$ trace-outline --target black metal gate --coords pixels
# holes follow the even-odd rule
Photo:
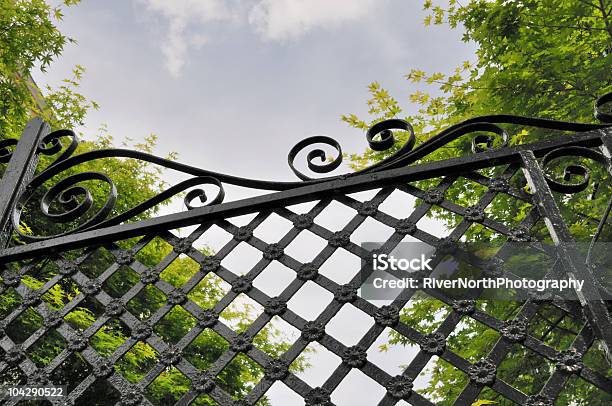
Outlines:
[[[190,389],[181,395],[177,404],[189,404],[203,395],[220,405],[256,404],[275,382],[280,380],[309,405],[331,405],[332,394],[354,367],[386,389],[378,404],[430,405],[434,402],[413,390],[413,382],[434,355],[466,374],[467,382],[453,404],[471,405],[485,387],[518,405],[552,405],[573,375],[612,395],[612,383],[606,371],[595,371],[582,360],[597,340],[607,354],[612,345],[612,334],[606,289],[571,246],[574,238],[561,213],[558,196],[590,190],[588,168],[572,164],[565,169],[566,182],[555,180],[545,168],[560,156],[588,159],[601,166],[600,192],[612,168],[612,131],[610,124],[577,124],[509,116],[490,116],[463,122],[416,147],[412,126],[401,120],[387,120],[373,126],[367,135],[371,148],[384,151],[393,145],[393,131],[403,131],[409,138],[401,149],[383,161],[361,172],[315,180],[307,177],[293,164],[303,150],[319,143],[336,149],[338,156],[330,161],[320,148],[307,154],[308,168],[321,174],[338,168],[342,158],[339,143],[322,135],[302,141],[289,153],[289,164],[302,182],[255,181],[212,172],[130,150],[105,150],[73,155],[78,142],[71,130],[51,132],[43,121],[31,120],[20,140],[1,140],[1,157],[6,167],[0,186],[0,210],[2,225],[2,295],[14,301],[0,315],[0,373],[5,383],[40,385],[59,378],[54,373],[75,354],[80,354],[82,372],[76,381],[68,382],[69,396],[53,404],[80,404],[79,398],[102,381],[116,390],[120,405],[150,404],[145,389],[168,367],[176,368],[190,383]],[[511,320],[498,320],[479,307],[478,292],[471,298],[457,298],[431,288],[423,292],[451,308],[434,332],[427,335],[400,319],[400,312],[416,292],[407,288],[389,305],[379,306],[359,296],[358,289],[367,267],[360,269],[349,283],[339,284],[318,270],[339,249],[366,261],[372,254],[352,240],[353,233],[369,218],[393,230],[379,252],[390,252],[408,235],[444,252],[454,248],[474,223],[507,240],[536,243],[543,237],[532,232],[541,222],[560,251],[558,268],[571,277],[584,280],[589,300],[567,301],[552,297],[533,297],[523,302]],[[83,171],[50,185],[63,172],[84,163],[108,157],[140,159],[188,174],[193,177],[122,214],[112,211],[118,194],[110,175]],[[539,393],[523,393],[495,373],[516,343],[555,365]],[[421,348],[401,375],[391,376],[368,358],[367,351],[387,327]],[[475,320],[500,334],[498,341],[480,360],[472,363],[448,347],[447,340],[464,317]],[[568,350],[560,351],[531,334],[529,326],[541,306],[553,306],[565,316],[580,326]],[[320,387],[311,387],[288,368],[314,340],[343,360]],[[264,371],[262,378],[243,399],[235,400],[216,379],[239,353]],[[355,346],[346,346],[326,331],[326,325],[348,302],[375,321]],[[279,317],[302,333],[278,358],[254,345],[254,339],[273,317]],[[334,296],[314,320],[306,320],[286,305],[306,283],[314,283]],[[194,339],[208,328],[229,343],[207,370],[201,370],[185,353]],[[240,333],[218,317],[238,295],[246,295],[265,310]],[[217,197],[206,200],[205,192],[195,189],[184,196],[188,211],[131,222],[133,218],[178,193],[202,184],[217,189]],[[115,366],[138,343],[146,343],[158,356],[138,380],[128,380]],[[278,297],[271,297],[252,283],[275,260],[296,273]],[[486,208],[500,195],[531,205],[519,224],[507,224],[488,215]],[[38,237],[24,228],[21,218],[34,200],[41,201],[40,209],[56,223],[70,227]],[[103,356],[92,344],[92,336],[115,319],[128,329],[129,338]],[[172,343],[154,330],[174,308],[180,308],[196,321],[192,327]],[[434,207],[444,209],[458,219],[449,235],[441,239],[422,229],[419,223]],[[205,278],[214,274],[231,287],[213,306],[203,306],[190,295]],[[507,146],[507,133],[499,124],[565,133],[527,145]],[[221,263],[242,243],[260,252],[261,258],[241,276]],[[326,242],[322,248],[312,248],[311,262],[298,261],[285,250],[305,229]],[[180,256],[192,258],[200,268],[178,287],[159,276]],[[431,153],[471,134],[473,154],[434,162],[427,159]],[[445,197],[449,188],[468,182],[483,189],[475,205],[466,208]],[[342,230],[331,230],[317,223],[317,216],[333,203],[352,213]],[[216,252],[204,252],[191,246],[214,226],[232,237]],[[64,343],[46,363],[34,362],[30,354],[52,330]],[[80,329],[63,319],[75,309],[93,301],[99,305],[91,324]],[[257,237],[257,228],[274,214],[291,224],[272,241]],[[138,252],[155,239],[172,247],[157,264],[142,264]],[[161,291],[166,300],[137,315],[130,304],[149,288]],[[397,190],[421,204],[406,206],[402,216],[388,214],[381,206]],[[224,184],[276,192],[224,203]],[[87,190],[78,184],[91,181],[107,184],[108,200],[95,207]],[[49,305],[54,286],[72,286],[74,294],[66,303]],[[24,337],[16,337],[11,328],[29,319],[25,315],[43,320]],[[106,281],[129,273],[137,278],[126,278],[122,292],[108,292]],[[612,100],[610,93],[597,101],[597,117],[604,123],[612,122],[602,106]],[[24,283],[26,277],[47,272],[35,289]],[[172,229],[196,225],[187,238],[177,238]],[[248,225],[237,227],[231,218],[254,213]],[[362,202],[350,194],[376,190],[373,198]],[[58,156],[48,167],[37,170],[40,157]],[[314,206],[303,212],[295,211],[291,206],[310,201]],[[605,227],[609,206],[593,238],[595,242]],[[489,265],[504,263],[503,246]],[[512,181],[524,173],[529,190]],[[13,398],[4,398],[5,405],[19,403]],[[495,148],[493,133],[503,142]],[[208,204],[194,208],[197,198]],[[486,272],[499,272],[487,265]]]

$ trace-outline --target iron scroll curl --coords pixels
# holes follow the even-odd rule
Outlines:
[[[12,155],[12,150],[17,144],[19,140],[12,138],[8,138],[6,139],[0,140],[0,163],[8,163]]]
[[[50,133],[43,138],[38,148],[39,153],[50,156],[55,155],[64,149],[64,151],[48,166],[50,167],[58,163],[67,159],[74,154],[79,144],[79,140],[75,132],[71,130],[61,129]],[[65,149],[62,140],[63,138],[70,138],[70,143]]]
[[[566,164],[563,170],[563,178],[564,182],[560,182],[553,177],[550,173],[553,166],[558,158],[585,158],[600,164],[604,169],[608,165],[607,158],[602,154],[594,150],[588,148],[575,146],[558,148],[545,155],[542,159],[542,166],[546,180],[552,190],[560,193],[569,194],[578,193],[587,189],[591,180],[591,170],[585,165],[576,163]],[[573,178],[579,177],[579,181],[572,183],[568,182]]]
[[[290,168],[297,177],[305,181],[314,179],[304,174],[295,167],[295,160],[298,154],[305,149],[313,145],[320,144],[328,145],[336,150],[337,156],[329,162],[325,163],[327,156],[326,152],[322,149],[318,148],[311,150],[307,155],[307,163],[310,170],[317,173],[328,173],[338,168],[342,162],[342,149],[339,142],[328,136],[312,136],[301,141],[294,146],[290,151],[288,155],[288,163]],[[314,161],[317,157],[322,163],[318,164]]]
[[[117,200],[117,190],[111,178],[104,174],[97,172],[83,172],[65,178],[55,184],[45,192],[40,202],[40,209],[43,215],[54,223],[69,223],[80,219],[92,212],[88,218],[78,225],[66,231],[52,235],[33,235],[24,232],[21,226],[21,217],[23,209],[34,196],[33,190],[28,194],[24,194],[13,212],[12,223],[16,234],[24,241],[31,242],[64,236],[78,232],[121,224],[194,187],[206,185],[213,185],[219,188],[214,198],[209,199],[202,188],[191,189],[184,197],[184,204],[189,210],[199,207],[218,204],[222,203],[225,195],[223,185],[217,179],[206,176],[197,176],[181,182],[159,193],[153,197],[120,214],[112,216]],[[85,187],[77,184],[87,180],[95,180],[104,182],[110,187],[105,202],[95,211],[92,193]],[[65,211],[53,212],[49,209],[54,202]],[[197,206],[191,204],[197,197],[204,204]]]

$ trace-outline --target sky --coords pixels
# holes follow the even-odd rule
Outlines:
[[[90,112],[82,132],[92,140],[103,123],[118,142],[128,137],[138,143],[152,132],[159,137],[155,153],[162,156],[175,151],[181,162],[232,175],[269,180],[297,180],[287,166],[287,152],[304,137],[327,134],[340,142],[347,153],[361,153],[366,145],[364,134],[340,121],[340,116],[349,112],[367,118],[367,85],[376,80],[389,90],[409,113],[414,111],[407,96],[415,88],[402,77],[412,68],[448,72],[465,60],[473,60],[473,46],[460,41],[461,32],[443,27],[424,27],[421,1],[379,0],[111,0],[99,1],[88,0],[66,10],[64,20],[59,24],[61,31],[79,42],[66,48],[62,57],[45,73],[33,73],[39,85],[58,86],[77,63],[87,68],[80,91],[101,105],[99,110]],[[335,404],[356,406],[376,404],[381,397],[381,388],[355,369],[332,395]],[[359,337],[368,321],[359,322],[365,315],[349,305],[326,330],[348,346]],[[369,358],[393,375],[416,354],[416,348],[393,346],[384,354],[375,349],[389,337],[384,334],[368,353]],[[338,358],[320,347],[311,360],[313,366],[300,376],[314,387],[339,364]],[[324,302],[325,292],[306,291],[296,303],[290,303],[290,308],[307,319],[313,303]],[[277,385],[268,393],[274,405],[302,404],[288,388]],[[332,230],[344,226],[341,208],[330,208],[319,220]],[[272,290],[282,287],[281,275],[268,272],[257,283]],[[223,263],[233,270],[246,268],[247,252]],[[387,230],[372,228],[359,238],[372,241],[383,238]],[[338,263],[320,270],[332,279],[345,277],[333,273],[343,261],[337,258]],[[439,236],[443,227],[425,218],[423,225]],[[389,213],[406,206],[406,200],[387,203]],[[282,225],[271,220],[266,232],[277,235]],[[224,238],[206,235],[206,243],[216,247]],[[166,171],[164,177],[170,184],[184,177]],[[305,255],[310,243],[304,242],[292,255]],[[247,197],[251,191],[235,191],[235,198]],[[164,212],[181,210],[179,202],[166,208]]]
[[[422,20],[425,14],[418,1],[384,0],[131,0],[83,1],[80,5],[67,9],[60,29],[79,43],[67,47],[63,55],[45,75],[34,75],[41,84],[57,85],[77,62],[87,69],[82,85],[82,93],[99,103],[102,108],[89,114],[85,136],[94,137],[100,124],[105,124],[117,141],[127,137],[139,141],[152,132],[159,136],[157,154],[178,153],[180,161],[239,176],[281,180],[297,180],[286,165],[286,154],[295,143],[313,134],[326,134],[339,140],[347,152],[362,152],[366,146],[364,134],[340,121],[340,116],[348,112],[367,118],[368,84],[376,80],[389,89],[407,111],[413,111],[407,96],[413,88],[403,77],[411,68],[446,72],[473,56],[473,47],[460,41],[461,32],[443,27],[423,27]]]

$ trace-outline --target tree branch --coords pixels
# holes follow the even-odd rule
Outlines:
[[[586,31],[607,31],[607,28],[591,27],[586,27],[567,25],[553,25],[526,23],[525,26],[531,28],[535,27],[542,28],[549,28],[568,29],[572,29]]]
[[[605,0],[599,0],[600,7],[599,9],[601,12],[604,19],[604,23],[606,27],[608,33],[612,43],[612,24],[610,24],[609,17],[610,15],[608,11],[606,11],[607,5],[606,7]]]
[[[591,1],[583,0],[578,0],[578,2],[579,2],[590,7],[598,9],[598,6],[596,4],[589,2]]]

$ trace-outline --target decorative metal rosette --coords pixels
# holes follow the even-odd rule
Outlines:
[[[347,246],[350,242],[350,235],[351,234],[346,231],[339,231],[332,234],[332,235],[329,239],[329,245],[330,245],[337,248],[339,247],[343,247]]]
[[[401,219],[396,223],[395,228],[396,232],[403,235],[409,234],[413,234],[417,229],[416,223],[413,222],[408,219]]]
[[[183,239],[179,239],[177,243],[173,246],[173,251],[179,254],[184,254],[189,252],[192,248],[191,242],[185,238],[181,238]]]
[[[98,280],[94,279],[91,279],[86,282],[82,288],[83,292],[87,295],[94,295],[100,292],[101,288],[101,284]]]
[[[252,287],[252,282],[249,277],[245,276],[238,276],[232,283],[232,291],[236,293],[244,293],[249,291]]]
[[[234,239],[238,241],[246,241],[250,239],[253,235],[253,231],[248,227],[244,226],[246,227],[241,227],[237,229],[237,230],[234,234]]]
[[[293,221],[293,224],[296,228],[301,229],[306,229],[310,228],[313,224],[314,222],[314,218],[312,215],[308,214],[298,214]]]
[[[245,333],[241,333],[236,336],[233,340],[230,345],[231,349],[236,352],[247,352],[252,346],[252,338]]]
[[[63,318],[61,314],[61,313],[54,311],[50,311],[43,319],[44,325],[48,328],[54,328],[59,326],[63,322]]]
[[[342,354],[342,359],[344,363],[354,368],[358,368],[364,365],[367,361],[367,355],[365,349],[360,346],[353,346],[347,348]]]
[[[87,338],[80,333],[76,333],[70,337],[68,341],[68,349],[75,352],[85,350],[88,344]]]
[[[100,360],[94,365],[93,372],[94,376],[98,378],[107,378],[112,375],[115,371],[115,369],[114,364],[106,360]]]
[[[334,296],[335,300],[341,303],[349,303],[356,299],[357,295],[357,288],[350,283],[345,285],[340,285],[336,290]]]
[[[144,395],[141,389],[137,387],[132,387],[122,393],[121,400],[118,405],[125,406],[139,406],[144,399]]]
[[[218,322],[219,316],[214,310],[206,309],[198,314],[197,317],[198,321],[198,325],[203,328],[209,328],[213,326]]]
[[[208,257],[207,255],[201,263],[201,271],[206,273],[213,272],[219,269],[221,262],[220,260],[213,257]]]
[[[313,321],[307,321],[302,329],[301,337],[305,340],[310,342],[315,341],[322,339],[325,333],[325,327],[323,324]]]
[[[429,354],[434,355],[438,355],[442,354],[445,350],[446,346],[446,339],[440,332],[435,332],[424,336],[419,340],[419,344],[422,351]]]
[[[399,321],[400,317],[399,313],[399,309],[395,306],[391,305],[385,305],[378,309],[374,315],[375,322],[380,325],[388,327],[396,325]]]
[[[524,341],[527,336],[527,321],[524,319],[519,318],[519,319],[510,320],[504,321],[500,330],[503,337],[509,341],[514,342],[520,342]]]
[[[468,375],[471,381],[478,384],[484,385],[488,385],[492,384],[495,380],[496,376],[496,366],[490,361],[486,359],[482,359],[477,362],[469,367],[468,371]]]
[[[214,375],[207,371],[200,373],[191,378],[191,385],[194,390],[200,393],[208,393],[212,391],[216,385],[214,379]]]
[[[10,365],[16,365],[20,363],[25,357],[25,353],[20,345],[15,345],[8,349],[5,353],[3,358],[6,363]]]
[[[275,315],[279,315],[285,312],[287,308],[287,303],[279,297],[270,298],[266,303],[264,307],[264,311],[268,314],[273,316]]]
[[[413,386],[413,382],[410,378],[399,375],[389,379],[385,385],[388,393],[393,397],[397,399],[404,399],[408,397],[412,392]]]
[[[301,265],[297,271],[297,277],[302,280],[306,281],[308,280],[312,280],[316,278],[318,274],[318,270],[316,266],[312,263],[306,263],[302,265]]]
[[[116,317],[122,314],[125,310],[124,305],[121,299],[112,299],[105,307],[105,314],[108,316],[112,317]]]
[[[584,366],[582,359],[581,354],[574,349],[569,349],[571,350],[564,351],[557,354],[556,359],[556,367],[560,370],[569,373],[575,373],[580,371]]]
[[[264,249],[263,256],[264,258],[268,260],[276,260],[281,258],[284,254],[284,252],[282,248],[279,244],[275,243],[271,244],[270,244]]]
[[[160,354],[160,361],[165,365],[169,366],[178,364],[180,361],[182,356],[182,352],[180,348],[176,346],[170,346]]]
[[[313,389],[306,395],[305,402],[306,406],[332,406],[330,392],[323,388],[318,387]]]
[[[472,300],[456,300],[452,302],[452,308],[458,313],[464,315],[472,314],[475,310],[475,302]]]
[[[277,359],[273,359],[265,368],[265,376],[269,379],[274,381],[276,380],[280,380],[286,377],[289,371],[288,366],[285,362]]]
[[[134,260],[134,256],[132,252],[128,251],[120,251],[115,255],[117,255],[116,262],[120,265],[126,266],[131,264]]]
[[[154,269],[145,269],[140,275],[140,279],[143,284],[153,284],[159,280],[159,273]]]
[[[168,303],[175,305],[179,305],[185,303],[187,300],[187,296],[184,291],[180,288],[175,288],[175,289],[169,292],[167,296],[167,299]]]

